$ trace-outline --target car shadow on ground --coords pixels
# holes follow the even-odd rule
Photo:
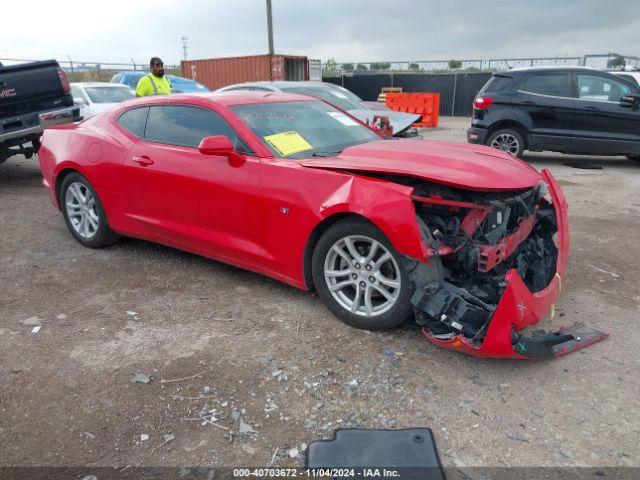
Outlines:
[[[0,165],[0,188],[16,186],[21,186],[32,185],[36,187],[41,186],[41,181],[42,177],[38,166],[38,162],[36,158],[27,160],[22,157],[15,156]]]
[[[538,168],[538,164],[543,168],[551,166],[564,166],[573,167],[577,169],[591,169],[595,170],[611,168],[615,166],[618,169],[622,169],[636,171],[640,171],[640,161],[632,160],[625,157],[617,156],[606,157],[600,156],[576,155],[552,153],[550,152],[526,152],[523,157],[523,160]]]

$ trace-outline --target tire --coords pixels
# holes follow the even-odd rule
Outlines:
[[[60,206],[67,226],[72,235],[84,246],[92,248],[104,247],[117,241],[120,237],[110,229],[104,209],[96,192],[87,179],[77,172],[69,174],[64,178],[60,188],[59,199]]]
[[[408,319],[413,313],[410,301],[414,288],[400,256],[385,236],[374,226],[364,220],[354,219],[345,219],[334,224],[321,236],[314,249],[312,259],[312,274],[315,287],[321,299],[333,314],[348,325],[361,329],[376,331],[389,329],[398,326]],[[371,258],[366,258],[375,244],[375,249]],[[343,284],[342,288],[335,289],[337,284]],[[330,291],[330,285],[334,288],[334,292]],[[356,257],[349,251],[355,251]],[[337,274],[338,271],[348,273]]]
[[[516,130],[507,128],[497,130],[490,135],[486,142],[486,145],[508,153],[513,156],[522,159],[525,146],[524,138],[521,133]]]

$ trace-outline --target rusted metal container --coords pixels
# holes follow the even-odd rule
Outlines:
[[[228,85],[245,82],[277,80],[309,80],[309,70],[307,56],[271,55],[263,55],[195,60],[182,60],[181,65],[182,76],[192,79],[214,90]]]

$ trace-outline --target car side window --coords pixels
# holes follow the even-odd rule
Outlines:
[[[137,137],[141,138],[144,136],[145,126],[149,109],[148,107],[141,107],[128,110],[121,114],[117,121],[124,129]]]
[[[227,136],[236,150],[242,153],[252,153],[232,127],[217,113],[207,109],[190,106],[177,106],[151,106],[145,130],[145,140],[160,143],[188,147],[197,148],[204,137],[222,135]]]
[[[606,77],[595,75],[577,74],[578,92],[578,98],[599,101],[619,102],[622,97],[633,92],[630,86],[620,81]]]
[[[519,90],[530,93],[534,93],[542,95],[561,97],[572,97],[569,82],[569,75],[565,73],[550,73],[548,74],[537,74],[531,75],[524,80]]]

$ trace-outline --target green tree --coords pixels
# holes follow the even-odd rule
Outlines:
[[[354,70],[354,64],[352,63],[346,63],[342,64],[342,69],[346,71],[350,71]]]
[[[369,70],[368,66],[365,64],[358,63],[355,69],[358,71],[365,71]]]
[[[452,59],[452,60],[449,61],[449,69],[454,70],[459,69],[462,67],[462,63],[461,61]]]
[[[387,62],[383,63],[372,63],[370,64],[371,70],[378,70],[382,71],[391,69],[391,64]]]
[[[334,58],[329,58],[324,64],[322,70],[322,75],[325,77],[331,77],[340,76],[341,72],[340,68],[338,64]]]
[[[607,68],[612,69],[624,69],[626,65],[626,61],[625,58],[615,53],[614,57],[607,62]]]
[[[419,64],[415,63],[410,63],[408,67],[409,70],[414,71],[421,71],[422,69]]]

